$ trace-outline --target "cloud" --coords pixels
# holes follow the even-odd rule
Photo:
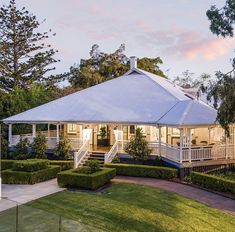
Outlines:
[[[235,38],[228,38],[224,39],[215,37],[209,32],[202,32],[198,31],[198,28],[194,30],[186,28],[177,28],[172,25],[169,30],[164,30],[160,29],[161,24],[156,24],[153,20],[149,20],[144,17],[139,17],[138,14],[133,14],[136,9],[124,8],[120,8],[120,4],[116,5],[107,1],[105,5],[103,1],[98,3],[96,2],[89,2],[78,0],[71,0],[73,4],[73,8],[58,19],[57,26],[63,30],[68,30],[75,35],[80,35],[84,36],[93,43],[108,43],[114,41],[126,42],[131,47],[144,50],[148,53],[155,51],[162,55],[190,60],[201,59],[208,61],[214,60],[226,54],[233,49]]]
[[[225,38],[227,39],[219,38],[212,38],[214,39],[209,39],[203,43],[199,43],[195,45],[190,48],[186,49],[184,52],[185,57],[189,59],[194,59],[197,57],[201,56],[206,60],[213,60],[217,58],[226,54],[234,48],[234,45],[235,39],[231,38]]]
[[[145,46],[155,48],[161,51],[163,54],[175,56],[181,58],[185,58],[191,60],[198,58],[202,58],[205,60],[210,61],[215,59],[226,54],[234,48],[235,38],[227,38],[225,39],[221,38],[217,38],[211,35],[203,35],[197,32],[179,29],[176,29],[171,31],[150,31],[146,33],[137,35],[136,38],[137,43],[141,44]]]

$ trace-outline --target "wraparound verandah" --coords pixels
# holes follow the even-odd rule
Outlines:
[[[189,127],[179,128],[167,126],[139,125],[134,124],[130,125],[124,124],[123,125],[115,124],[63,123],[51,123],[47,125],[47,130],[39,131],[45,135],[47,140],[48,149],[53,149],[63,136],[67,137],[71,144],[72,150],[80,152],[82,155],[84,152],[84,143],[88,144],[90,146],[86,146],[86,150],[92,151],[100,147],[106,148],[106,161],[109,162],[118,153],[124,153],[125,144],[134,136],[136,127],[141,127],[144,135],[149,144],[149,146],[152,150],[152,155],[158,155],[178,163],[207,160],[230,159],[235,159],[235,145],[234,127],[230,127],[230,137],[226,138],[224,131],[220,126]],[[38,132],[36,122],[32,124],[32,133],[20,135],[12,135],[12,124],[8,124],[9,126],[8,138],[9,138],[9,147],[15,146],[21,137],[29,139],[32,143]]]

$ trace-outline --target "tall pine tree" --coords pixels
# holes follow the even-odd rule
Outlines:
[[[27,88],[34,83],[42,83],[46,81],[45,74],[55,68],[50,65],[58,61],[54,57],[56,51],[44,42],[51,35],[51,30],[42,33],[38,32],[38,28],[40,25],[35,16],[28,12],[25,8],[17,9],[15,0],[11,0],[8,6],[4,6],[0,8],[0,89],[9,92],[16,88]]]

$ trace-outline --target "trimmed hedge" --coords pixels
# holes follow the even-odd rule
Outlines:
[[[48,160],[50,165],[62,166],[61,167],[62,172],[64,170],[66,170],[73,169],[74,167],[74,161],[70,160]],[[12,169],[14,163],[18,161],[14,160],[1,160],[1,170]]]
[[[191,175],[191,182],[196,185],[202,186],[202,187],[220,192],[226,192],[235,195],[235,181],[230,180],[220,177],[208,174],[200,173],[196,172],[192,172]]]
[[[15,161],[15,163],[13,165],[12,170],[16,171],[29,172],[34,172],[40,170],[45,169],[47,168],[49,163],[48,160],[38,159],[29,159],[27,160],[23,160]]]
[[[166,167],[154,166],[142,165],[122,164],[112,163],[109,163],[105,164],[105,167],[111,168],[115,168],[116,170],[116,174],[119,175],[127,176],[144,177],[149,177],[163,179],[171,179],[176,178],[178,174],[178,170],[176,169]]]
[[[74,161],[70,160],[49,160],[50,165],[56,165],[61,166],[61,169],[62,171],[72,169],[74,168]]]
[[[75,172],[74,173],[75,169],[65,171],[58,173],[57,177],[58,185],[61,187],[75,187],[92,190],[95,190],[109,182],[111,179],[115,177],[116,173],[115,169],[107,168],[101,168],[101,170],[92,174],[84,174]]]
[[[15,163],[15,160],[1,160],[1,170],[11,169],[12,168],[14,163]]]
[[[60,171],[60,166],[48,166],[48,168],[41,170],[40,170],[33,172],[29,172],[15,171],[10,169],[2,171],[2,183],[5,184],[33,184],[55,178]]]

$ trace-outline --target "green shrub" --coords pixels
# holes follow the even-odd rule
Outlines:
[[[17,162],[14,160],[1,160],[1,170],[11,169],[13,166],[14,162]]]
[[[106,168],[102,168],[97,172],[92,174],[88,174],[76,173],[74,169],[65,171],[58,173],[57,178],[58,183],[60,187],[74,187],[86,189],[95,190],[109,182],[111,179],[115,177],[116,173],[115,169]]]
[[[178,174],[178,170],[176,169],[165,167],[151,166],[143,165],[123,164],[118,164],[109,163],[105,164],[105,167],[111,168],[115,168],[116,170],[116,174],[119,175],[128,176],[145,177],[149,177],[163,179],[171,179],[176,178]]]
[[[119,156],[115,156],[112,161],[112,163],[120,163],[120,157]]]
[[[33,159],[29,159],[27,160],[15,161],[15,163],[13,165],[12,169],[15,171],[32,172],[38,171],[39,170],[46,169],[48,166],[49,162],[46,160]]]
[[[134,160],[142,161],[147,160],[149,155],[151,154],[152,150],[148,148],[148,143],[145,139],[143,135],[142,130],[141,128],[137,128],[136,131],[135,137],[131,139],[131,141],[125,146],[125,150],[129,155],[133,157]]]
[[[70,159],[71,157],[70,150],[71,152],[71,146],[68,139],[66,138],[62,138],[64,139],[60,140],[54,151],[55,156],[59,157],[58,158],[63,160],[64,159]]]
[[[9,146],[7,139],[2,135],[1,137],[0,135],[1,139],[0,137],[1,141],[0,142],[1,142],[1,146],[0,147],[2,154],[1,153],[1,158],[6,159],[8,158],[8,151],[9,153],[8,148],[8,144]]]
[[[47,143],[45,135],[44,135],[40,133],[34,138],[34,141],[32,145],[32,148],[35,155],[35,158],[42,159],[47,159],[46,151],[47,149]]]
[[[55,165],[60,166],[62,171],[72,169],[74,168],[74,161],[70,160],[49,160],[49,164],[51,165]]]
[[[100,164],[98,160],[87,160],[85,164],[86,167],[87,165],[90,169],[91,173],[94,173],[100,170]]]
[[[10,170],[9,169],[7,170],[2,171],[2,182],[5,184],[33,184],[45,181],[51,179],[55,178],[60,171],[60,166],[48,166],[48,168],[34,172],[26,172]]]
[[[191,182],[194,184],[213,190],[221,192],[226,192],[235,195],[235,181],[230,180],[220,177],[208,174],[200,173],[196,172],[192,172],[191,175]]]
[[[76,173],[91,174],[95,172],[92,172],[90,167],[88,166],[81,166],[83,167],[79,167],[75,169],[74,170],[75,174]]]
[[[21,160],[28,159],[30,156],[29,150],[30,146],[29,140],[26,138],[23,139],[22,136],[19,141],[15,147],[15,149],[13,153],[13,158],[17,160]]]

